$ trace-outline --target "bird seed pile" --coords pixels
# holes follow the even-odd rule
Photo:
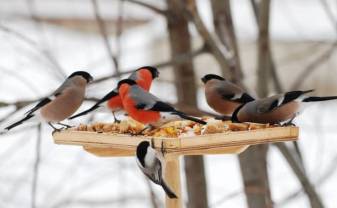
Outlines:
[[[151,130],[147,130],[143,131],[141,135],[148,136],[159,137],[178,138],[185,137],[189,137],[208,134],[229,132],[232,131],[243,131],[259,129],[263,129],[273,127],[268,124],[246,123],[232,123],[231,121],[227,121],[215,120],[214,118],[204,117],[201,119],[207,122],[206,126],[188,120],[171,122],[164,125],[162,127]],[[136,135],[140,133],[146,126],[130,118],[124,120],[119,123],[103,123],[99,122],[87,125],[81,124],[77,127],[73,128],[73,130],[78,131],[83,131],[103,133],[120,134],[127,134]]]

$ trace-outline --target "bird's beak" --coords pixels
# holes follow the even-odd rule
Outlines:
[[[160,73],[158,70],[155,75],[157,76],[155,77],[159,77]]]
[[[89,78],[89,83],[93,81],[94,79],[91,75]]]
[[[205,77],[201,78],[202,82],[205,84],[207,81]]]

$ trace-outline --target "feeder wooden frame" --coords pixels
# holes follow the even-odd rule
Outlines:
[[[269,128],[244,131],[233,131],[222,133],[210,134],[191,137],[175,138],[164,138],[115,134],[68,130],[53,133],[54,140],[56,144],[78,145],[83,147],[85,151],[101,157],[117,157],[134,156],[137,145],[143,140],[147,140],[153,143],[154,148],[165,153],[165,159],[166,165],[165,178],[168,184],[177,195],[179,199],[170,199],[166,196],[166,208],[182,208],[181,192],[179,155],[195,155],[218,154],[237,154],[242,152],[247,149],[250,145],[279,142],[292,141],[297,140],[299,132],[298,127],[273,127]]]

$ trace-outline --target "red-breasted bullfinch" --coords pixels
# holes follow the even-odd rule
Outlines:
[[[78,71],[73,73],[66,79],[62,85],[49,96],[42,99],[37,105],[27,112],[25,117],[21,120],[5,128],[8,131],[13,128],[34,117],[41,121],[47,122],[52,128],[56,130],[52,123],[56,123],[65,126],[69,127],[70,126],[60,123],[60,122],[65,119],[72,115],[80,106],[84,100],[85,92],[86,87],[89,82],[93,80],[93,77],[88,73],[84,71]]]
[[[243,104],[254,100],[254,98],[245,92],[243,89],[220,76],[213,74],[207,74],[201,79],[205,86],[205,94],[208,105],[217,112],[223,115],[227,116],[231,116],[234,111],[238,107]]]
[[[170,105],[163,102],[158,98],[141,88],[134,80],[128,79],[123,79],[118,84],[119,93],[121,97],[124,109],[128,114],[132,118],[137,121],[147,125],[150,127],[158,127],[168,122],[173,121],[185,119],[193,121],[202,124],[206,124],[206,122],[197,118],[189,116],[182,112],[178,111]]]
[[[86,110],[69,118],[69,119],[73,119],[87,114],[97,109],[104,111],[112,112],[114,117],[115,121],[119,122],[114,113],[115,112],[123,109],[123,107],[121,99],[118,93],[118,89],[116,88],[115,88],[94,104],[93,106]],[[150,88],[153,80],[159,76],[159,72],[156,68],[149,66],[145,66],[138,69],[131,74],[128,79],[132,79],[133,80],[146,91],[149,91]]]
[[[136,151],[136,155],[137,163],[138,166],[141,170],[150,180],[156,184],[160,185],[166,193],[169,198],[177,198],[177,197],[174,192],[170,189],[164,180],[164,174],[165,166],[164,168],[165,163],[163,163],[163,156],[161,152],[157,151],[151,147],[149,142],[147,141],[143,141],[138,144]]]
[[[337,96],[323,97],[319,97],[307,96],[306,94],[311,92],[314,90],[310,90],[306,91],[291,91],[286,93],[280,94],[265,98],[252,101],[242,105],[235,110],[232,116],[232,122],[252,122],[259,123],[282,124],[290,124],[295,117],[302,112],[302,111],[309,103],[314,102],[332,100],[337,99]]]

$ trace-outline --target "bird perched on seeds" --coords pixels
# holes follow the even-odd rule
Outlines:
[[[337,96],[322,97],[318,97],[308,96],[306,94],[311,92],[314,90],[309,90],[305,91],[292,91],[257,100],[252,101],[242,105],[236,109],[232,116],[232,122],[254,122],[259,123],[282,124],[291,124],[292,120],[304,109],[305,105],[314,102],[324,101],[337,99]]]
[[[201,78],[201,79],[205,86],[205,94],[208,105],[212,108],[217,112],[223,115],[227,116],[231,116],[236,108],[243,104],[254,100],[254,98],[245,92],[243,89],[220,76],[213,74],[208,74]]]
[[[165,183],[163,174],[164,175],[163,171],[164,169],[162,161],[162,157],[163,158],[162,154],[151,147],[149,142],[147,141],[143,141],[138,144],[136,151],[136,154],[137,164],[142,171],[150,180],[156,184],[161,185],[164,190],[169,198],[177,198],[176,194],[168,187],[169,186]]]
[[[119,121],[116,117],[114,112],[118,111],[123,109],[123,107],[121,99],[118,93],[118,89],[116,88],[115,88],[94,104],[93,106],[86,110],[69,118],[69,119],[73,119],[87,114],[95,110],[100,108],[103,110],[111,112],[113,114],[115,121],[119,122]],[[132,73],[129,77],[129,79],[136,81],[136,83],[144,89],[144,90],[149,91],[150,88],[153,80],[159,76],[159,72],[156,68],[149,66],[145,66],[138,69]]]
[[[71,115],[79,108],[82,103],[84,99],[85,94],[85,90],[88,83],[93,80],[93,77],[88,73],[84,71],[76,71],[69,76],[60,87],[55,90],[51,95],[42,99],[37,105],[27,112],[25,117],[19,121],[5,128],[8,131],[13,128],[17,126],[34,117],[41,121],[46,121],[54,130],[58,130],[51,123],[56,123],[65,126],[69,127],[70,126],[60,123],[63,120],[67,118]]]
[[[137,121],[148,125],[148,127],[158,127],[168,122],[173,121],[185,119],[193,121],[202,124],[206,124],[206,122],[196,118],[189,116],[182,112],[178,111],[170,105],[163,102],[158,98],[141,88],[134,80],[128,79],[123,79],[118,84],[119,93],[121,97],[124,109],[128,114],[132,118]]]

